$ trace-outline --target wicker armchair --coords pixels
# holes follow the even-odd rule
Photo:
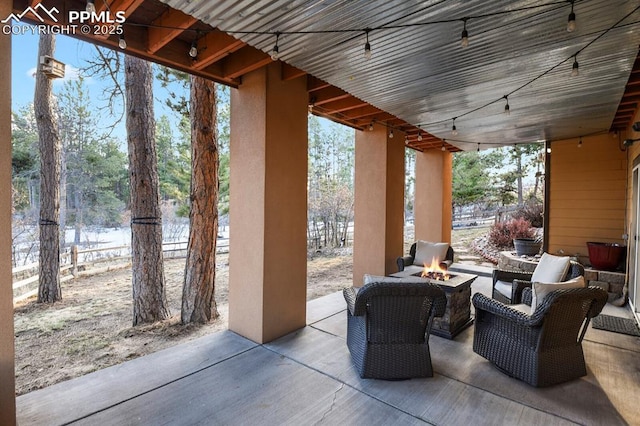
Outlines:
[[[398,272],[403,271],[406,267],[414,264],[416,253],[416,243],[414,242],[410,248],[410,252],[408,256],[404,256],[398,257],[396,261],[398,266]],[[448,268],[453,262],[454,256],[454,252],[453,247],[449,246],[444,260],[440,262],[440,266],[444,269],[448,269]],[[420,265],[421,267],[424,265]]]
[[[599,314],[607,300],[607,293],[603,289],[595,287],[554,290],[548,294],[531,315],[526,314],[513,305],[507,305],[478,293],[473,296],[472,300],[476,311],[473,350],[491,362],[499,369],[508,375],[524,381],[533,386],[539,387],[548,386],[575,379],[587,374],[581,343],[591,318]]]
[[[517,303],[524,303],[528,299],[530,305],[530,293],[532,272],[523,272],[509,271],[494,269],[492,275],[492,298],[506,304]],[[579,263],[572,260],[568,269],[562,281],[565,281],[585,274],[584,267]],[[511,282],[511,295],[507,296],[496,288],[499,283]],[[523,290],[525,294],[525,298],[523,300]]]
[[[433,377],[433,372],[428,341],[433,318],[445,315],[446,299],[444,291],[437,286],[413,279],[392,279],[380,277],[380,280],[365,284],[358,292],[353,288],[345,288],[343,292],[348,305],[347,314],[348,318],[347,343],[354,364],[361,378],[394,379],[404,379],[416,377]]]

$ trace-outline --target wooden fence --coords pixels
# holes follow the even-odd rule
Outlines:
[[[131,246],[122,246],[86,249],[82,250],[73,245],[69,251],[61,254],[60,271],[60,282],[64,283],[77,277],[96,274],[126,268],[131,265]],[[37,294],[39,277],[39,263],[35,262],[12,269],[13,287],[13,297],[14,303]],[[163,249],[164,259],[186,257],[187,241],[180,242],[169,242],[163,243]],[[229,239],[217,239],[217,253],[227,253],[229,248]]]

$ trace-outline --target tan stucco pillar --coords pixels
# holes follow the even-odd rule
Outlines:
[[[305,77],[287,81],[281,79],[280,63],[275,63],[243,76],[242,85],[231,92],[230,193],[229,326],[231,330],[259,343],[270,341],[306,325],[306,283],[307,167],[308,162],[307,113],[308,96]]]
[[[13,300],[11,265],[11,118],[11,36],[2,34],[0,38],[0,55],[3,59],[0,63],[0,116],[0,242],[0,302],[0,425],[14,425],[16,412],[15,407],[14,341]],[[8,1],[0,1],[0,17],[7,17],[11,12],[12,3]]]
[[[428,150],[423,152],[416,152],[414,216],[415,239],[439,242],[451,242],[452,214],[452,155],[449,151],[443,152],[439,150]]]
[[[355,286],[361,286],[363,274],[386,275],[397,271],[396,258],[403,254],[404,190],[404,143],[402,137],[389,138],[387,128],[375,124],[374,130],[356,131],[355,168],[354,252],[353,261],[353,281]]]

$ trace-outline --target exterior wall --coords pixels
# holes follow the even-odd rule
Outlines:
[[[547,207],[549,214],[549,221],[547,229],[549,241],[548,253],[579,254],[581,261],[588,262],[587,241],[593,241],[626,244],[622,237],[626,232],[625,212],[627,205],[627,180],[628,170],[627,151],[621,149],[618,138],[610,133],[582,138],[582,148],[578,147],[578,139],[555,141],[551,143],[549,201]]]
[[[230,242],[229,329],[259,343],[270,341],[306,325],[306,283],[307,173],[308,155],[306,78],[300,78],[288,81],[281,81],[280,63],[274,63],[244,76],[242,87],[231,92],[230,195]]]
[[[424,152],[416,152],[414,219],[415,229],[415,239],[439,242],[451,242],[452,214],[451,208],[452,204],[452,153],[437,150],[428,150]]]
[[[386,128],[375,124],[373,131],[356,131],[355,166],[355,191],[353,280],[354,286],[362,286],[363,274],[386,275],[397,271],[396,258],[402,255],[403,249],[404,197],[404,141],[398,137],[390,139]]]
[[[6,59],[11,57],[11,35],[0,35],[0,56],[5,59],[0,62],[0,73],[3,77],[0,83],[0,183],[0,236],[0,240],[4,242],[0,247],[0,385],[0,425],[15,425],[15,393],[13,301],[11,263],[11,199],[11,61]],[[11,11],[12,2],[0,1],[0,16],[8,16]]]

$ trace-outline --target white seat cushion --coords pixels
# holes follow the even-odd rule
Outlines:
[[[533,282],[532,287],[532,297],[531,312],[535,311],[537,307],[544,299],[548,294],[555,290],[561,289],[580,288],[584,288],[586,284],[583,276],[579,276],[570,280],[562,282],[550,283]]]
[[[513,305],[509,305],[510,308],[514,309],[523,313],[529,316],[530,316],[533,311],[530,306],[529,306],[525,304],[515,304]]]
[[[449,244],[445,242],[441,243],[437,243],[419,240],[416,243],[416,252],[413,264],[422,266],[427,265],[431,265],[432,261],[436,260],[436,265],[445,259],[449,246]]]
[[[540,260],[533,273],[531,278],[531,282],[552,283],[560,282],[565,276],[569,268],[570,262],[570,258],[566,256],[554,256],[544,252]]]
[[[512,283],[507,281],[497,280],[494,287],[496,291],[508,298],[510,300],[511,300],[512,292]]]

